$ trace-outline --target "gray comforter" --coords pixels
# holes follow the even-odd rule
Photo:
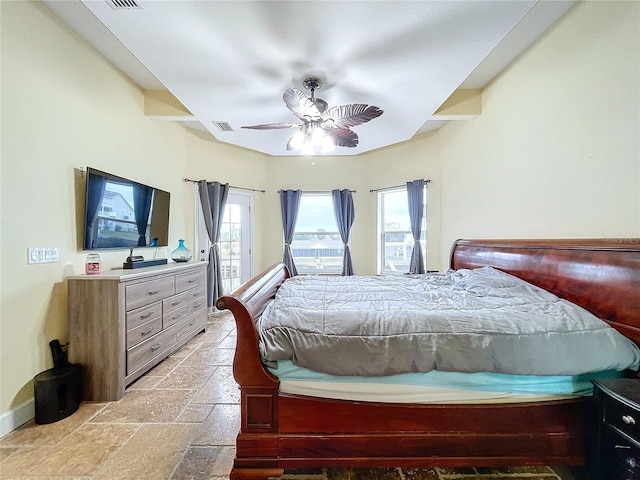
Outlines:
[[[573,375],[608,370],[639,369],[640,352],[637,346],[589,312],[546,291],[493,268],[486,268],[452,271],[442,275],[368,276],[337,277],[317,276],[299,276],[286,280],[278,291],[275,300],[268,305],[259,322],[261,355],[267,363],[290,358],[298,366],[337,375],[384,376],[398,373],[431,371],[492,372],[528,375]]]

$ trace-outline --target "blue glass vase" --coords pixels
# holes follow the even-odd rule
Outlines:
[[[184,244],[185,240],[181,239],[180,238],[179,243],[177,248],[171,252],[171,259],[176,262],[188,262],[192,257],[192,252],[187,248],[186,248]]]

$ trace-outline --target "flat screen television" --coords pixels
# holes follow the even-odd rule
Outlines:
[[[86,183],[83,250],[134,248],[152,246],[168,246],[168,238],[170,197],[168,192],[88,167],[86,173]]]

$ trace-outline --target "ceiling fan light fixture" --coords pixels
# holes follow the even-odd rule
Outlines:
[[[292,150],[301,150],[305,143],[305,135],[302,128],[293,135],[291,139],[289,144]]]
[[[316,126],[312,129],[311,136],[311,143],[315,146],[319,146],[323,144],[323,141],[326,136],[325,132],[320,127]]]
[[[335,145],[331,138],[323,128],[316,122],[310,122],[301,127],[291,138],[288,145],[289,149],[299,151],[306,156],[322,153],[329,153],[335,149]]]
[[[323,139],[323,141],[321,149],[322,153],[329,153],[335,150],[336,146],[329,136],[325,135]]]
[[[304,85],[311,93],[310,97],[299,90],[294,88],[287,89],[283,95],[283,100],[291,112],[303,122],[301,123],[278,123],[243,126],[244,129],[268,130],[273,129],[283,129],[297,127],[298,131],[290,138],[286,146],[287,150],[299,151],[306,156],[321,153],[328,153],[334,150],[336,146],[353,148],[357,146],[359,141],[357,134],[350,128],[365,123],[381,115],[384,111],[375,106],[364,104],[350,104],[328,108],[327,102],[315,97],[315,92],[322,85],[322,81],[316,78],[305,78]]]

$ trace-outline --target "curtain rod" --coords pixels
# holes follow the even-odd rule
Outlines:
[[[311,191],[302,190],[302,193],[309,194],[330,194],[331,192],[331,190],[327,190]],[[349,192],[354,193],[356,193],[356,190],[349,190]],[[276,191],[278,192],[276,193],[280,193],[284,190],[281,189]]]
[[[406,187],[406,182],[405,184],[393,186],[379,188],[375,189],[371,189],[370,192],[375,192],[393,189],[402,187]],[[426,179],[425,182],[426,185],[432,181],[430,179]]]
[[[231,185],[230,184],[230,188],[252,191],[257,192],[266,193],[266,190],[262,189],[257,189],[245,187],[239,187]],[[197,183],[200,181],[198,180],[193,180],[185,177],[183,181],[193,183]]]

